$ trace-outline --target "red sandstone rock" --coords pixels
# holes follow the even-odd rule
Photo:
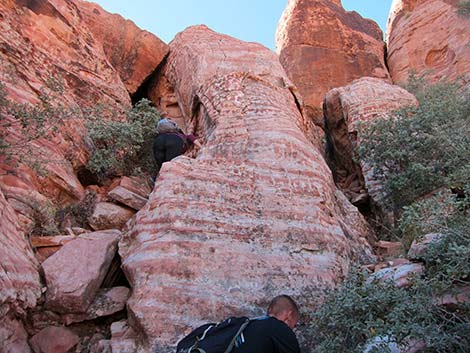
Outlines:
[[[397,257],[401,255],[403,255],[404,250],[403,245],[401,242],[396,242],[386,241],[380,240],[382,241],[379,241],[375,244],[376,252],[380,255],[384,257]]]
[[[394,0],[388,21],[387,30],[388,56],[387,61],[393,81],[399,83],[407,82],[411,69],[418,75],[425,74],[428,79],[435,82],[442,79],[451,81],[463,76],[467,83],[470,82],[470,48],[468,44],[470,36],[470,20],[457,14],[456,4],[460,1],[454,0]]]
[[[362,123],[366,124],[377,119],[391,117],[393,112],[405,106],[417,104],[416,98],[405,90],[380,79],[367,77],[353,81],[350,85],[334,89],[327,93],[325,100],[325,118],[330,148],[330,166],[333,171],[337,185],[343,190],[350,200],[359,204],[367,202],[367,198],[360,198],[361,195],[368,194],[374,202],[380,204],[383,197],[381,184],[373,177],[373,167],[364,163],[358,165],[355,161],[355,149],[361,144],[357,124]]]
[[[37,103],[43,92],[51,93],[48,84],[52,76],[62,82],[65,90],[55,96],[54,102],[73,107],[84,107],[102,103],[112,106],[119,110],[130,107],[130,97],[117,72],[108,61],[101,45],[93,36],[84,22],[75,2],[62,0],[24,1],[5,0],[0,3],[0,80],[5,86],[9,99],[21,103]],[[83,140],[84,126],[76,119],[70,119],[52,141],[38,140],[31,144],[34,151],[38,154],[35,158],[47,173],[46,177],[37,176],[35,172],[15,168],[9,171],[27,185],[26,190],[32,193],[38,192],[57,204],[75,202],[83,197],[83,188],[75,174],[75,169],[84,164],[89,156],[88,148]],[[8,141],[23,143],[25,138],[12,127],[7,130]],[[23,212],[22,205],[14,201],[14,207],[19,213]],[[1,158],[0,163],[1,174],[7,167]],[[15,200],[23,195],[9,195],[8,200]],[[27,228],[27,217],[23,220]]]
[[[378,280],[382,282],[392,281],[397,288],[406,287],[410,285],[410,278],[421,275],[424,271],[424,267],[422,264],[412,263],[407,263],[399,265],[382,269],[376,272],[370,276],[369,280],[371,281]]]
[[[137,177],[129,177],[123,176],[120,180],[119,185],[124,188],[142,197],[147,199],[152,190],[153,185],[152,183],[152,187],[150,186],[148,181],[143,178]]]
[[[317,125],[323,126],[322,102],[326,93],[333,88],[343,86],[363,76],[371,76],[389,80],[389,75],[384,62],[384,45],[381,31],[378,25],[371,20],[362,18],[358,13],[345,11],[342,7],[340,1],[322,0],[289,0],[286,8],[279,22],[276,34],[276,47],[280,56],[280,60],[290,78],[298,88],[300,93],[303,97],[309,117],[314,120]]]
[[[69,326],[72,323],[90,320],[100,317],[107,316],[123,310],[130,295],[130,290],[126,287],[113,287],[115,288],[101,290],[98,294],[93,302],[83,314],[67,314],[63,316],[65,325]]]
[[[111,190],[107,195],[114,200],[119,202],[134,209],[135,210],[139,210],[144,207],[148,200],[145,198],[121,186],[117,186]]]
[[[115,254],[118,240],[120,236],[120,232],[116,230],[110,230],[108,231],[96,232],[83,235],[77,239],[67,243],[56,253],[42,263],[47,286],[46,299],[46,305],[48,309],[62,313],[84,313],[95,298],[99,288],[107,272],[109,266]]]
[[[100,202],[96,204],[95,209],[93,213],[89,218],[89,223],[91,227],[95,230],[115,229],[119,229],[123,227],[128,220],[134,215],[135,211],[112,203],[106,202]]]
[[[28,335],[25,330],[21,322],[8,316],[2,315],[2,319],[0,321],[0,348],[2,353],[31,353],[30,345],[29,347],[28,343]]]
[[[37,334],[31,338],[30,342],[33,349],[35,353],[67,353],[72,348],[79,342],[79,337],[68,329],[61,327],[52,327],[52,326],[44,329]]]
[[[34,307],[41,293],[40,280],[38,270],[38,264],[33,254],[31,247],[26,240],[24,234],[19,228],[17,216],[11,207],[7,202],[2,192],[0,190],[0,300],[0,317],[5,316],[8,312],[15,313],[16,311]]]
[[[154,35],[137,27],[132,21],[126,20],[118,14],[110,14],[105,11],[98,5],[94,3],[79,0],[75,2],[79,8],[84,21],[94,36],[102,45],[105,53],[110,63],[118,72],[128,91],[133,95],[147,77],[154,72],[168,51],[168,46]]]
[[[408,258],[413,259],[422,259],[427,250],[431,244],[435,244],[444,238],[445,236],[444,234],[436,233],[432,233],[424,235],[422,239],[418,239],[413,241],[408,252]]]
[[[371,260],[369,246],[364,238],[368,233],[367,225],[359,213],[334,186],[331,174],[320,152],[305,137],[303,120],[297,107],[286,76],[274,53],[258,44],[244,42],[214,32],[203,26],[194,26],[181,33],[172,41],[165,74],[174,87],[189,130],[197,132],[204,144],[196,159],[181,156],[163,165],[148,203],[137,215],[133,226],[119,245],[123,268],[132,287],[132,295],[128,302],[130,324],[139,335],[144,349],[166,352],[187,329],[208,320],[219,320],[228,315],[255,315],[263,313],[270,298],[281,292],[292,294],[302,306],[315,306],[305,298],[321,298],[324,289],[331,287],[347,274],[352,259]]]

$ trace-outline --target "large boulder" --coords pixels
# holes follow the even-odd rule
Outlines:
[[[82,235],[78,238],[67,243],[58,251],[43,262],[42,266],[47,287],[46,298],[46,307],[53,311],[63,313],[85,313],[95,298],[117,250],[117,244],[121,233],[117,230],[110,230]]]
[[[418,75],[425,75],[430,81],[447,80],[451,81],[463,76],[467,83],[470,82],[470,47],[469,43],[470,31],[470,18],[458,15],[456,5],[461,1],[457,0],[394,0],[392,6],[387,27],[387,38],[388,50],[387,61],[393,81],[397,83],[405,83],[408,79],[411,71]]]
[[[154,35],[137,27],[132,21],[128,20],[117,14],[110,14],[102,9],[99,5],[87,1],[77,0],[76,2],[85,23],[91,31],[93,35],[102,45],[107,58],[113,67],[117,70],[129,93],[134,94],[150,74],[152,74],[168,52],[168,46],[162,41]]]
[[[333,88],[347,85],[355,79],[366,76],[389,79],[389,74],[384,62],[384,44],[382,36],[382,32],[377,24],[371,20],[362,18],[358,13],[345,11],[341,5],[341,1],[323,0],[289,0],[280,20],[276,33],[276,49],[279,54],[281,63],[303,97],[309,117],[314,120],[317,125],[323,126],[322,102],[326,93]]]
[[[208,320],[217,321],[229,315],[243,314],[253,316],[263,313],[269,300],[281,292],[293,295],[302,306],[312,307],[321,300],[324,290],[332,287],[346,275],[352,262],[358,260],[371,261],[370,248],[365,238],[368,234],[368,226],[360,214],[335,187],[331,173],[318,149],[307,140],[302,118],[290,89],[290,83],[274,52],[256,43],[247,43],[212,31],[204,26],[194,26],[182,32],[172,41],[165,74],[174,88],[190,131],[196,131],[204,145],[195,159],[181,156],[163,165],[148,203],[136,216],[133,226],[123,238],[119,247],[125,273],[132,287],[132,295],[128,302],[129,323],[140,336],[144,349],[166,352],[187,329]]]
[[[337,184],[354,204],[359,205],[369,202],[369,196],[375,204],[382,205],[383,193],[381,184],[374,177],[373,166],[357,161],[355,150],[361,143],[358,128],[358,123],[367,124],[377,119],[390,118],[394,111],[409,105],[417,105],[417,100],[413,95],[402,88],[381,79],[366,77],[354,81],[349,85],[331,90],[326,95],[324,104],[325,108],[325,118],[328,146],[328,158]]]

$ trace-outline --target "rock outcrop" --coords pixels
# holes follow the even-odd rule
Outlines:
[[[107,58],[112,66],[118,71],[120,77],[130,94],[134,94],[149,75],[153,73],[162,60],[168,52],[168,46],[154,35],[137,27],[132,21],[124,19],[122,16],[115,14],[110,14],[102,9],[99,5],[85,1],[77,0],[76,2],[79,8],[85,23],[91,31],[93,35],[102,45]]]
[[[470,31],[470,18],[459,15],[457,9],[458,0],[394,0],[387,25],[388,65],[393,81],[397,83],[403,83],[407,81],[412,70],[418,76],[425,75],[432,83],[441,80],[454,80],[462,76],[468,84],[470,80],[470,47],[469,43]]]
[[[389,79],[389,74],[384,62],[384,44],[379,26],[371,20],[362,18],[358,13],[345,11],[341,5],[341,1],[323,0],[290,0],[279,22],[276,34],[276,47],[279,54],[281,63],[303,97],[309,117],[319,126],[323,126],[322,102],[326,93],[333,88],[347,85],[355,79],[366,76]]]
[[[21,322],[17,318],[23,316],[26,309],[34,307],[41,294],[41,287],[38,269],[38,264],[34,257],[32,250],[18,224],[18,219],[15,213],[11,207],[7,202],[2,192],[0,191],[0,306],[0,316],[2,319],[0,323],[0,340],[2,347],[2,351],[9,352],[29,352],[29,348],[27,342],[27,335]]]
[[[196,131],[204,144],[196,159],[181,156],[163,165],[148,203],[136,216],[132,227],[119,244],[124,270],[132,288],[132,295],[128,302],[129,323],[140,337],[137,343],[143,349],[166,353],[184,332],[206,320],[218,320],[230,314],[258,315],[262,313],[271,297],[282,292],[293,295],[302,305],[314,306],[320,299],[324,290],[333,286],[345,276],[353,260],[371,261],[370,249],[365,239],[368,233],[367,225],[359,213],[335,187],[331,174],[319,150],[308,141],[305,135],[305,126],[291,90],[289,81],[275,54],[258,44],[244,42],[214,32],[204,26],[194,26],[181,33],[172,41],[165,74],[177,94],[178,102],[190,131]],[[113,351],[117,350],[119,340],[113,338]]]
[[[366,124],[380,118],[388,118],[395,110],[410,105],[417,105],[417,100],[413,95],[402,88],[391,84],[381,79],[367,77],[353,81],[350,85],[334,89],[327,93],[324,104],[325,108],[325,121],[327,134],[329,163],[335,177],[335,181],[353,203],[357,205],[368,203],[370,197],[374,203],[380,205],[383,198],[381,184],[373,177],[373,166],[356,162],[355,148],[360,144],[360,138],[358,130],[358,123]]]
[[[46,0],[42,1],[4,0],[0,4],[0,81],[4,86],[8,99],[17,103],[37,104],[46,94],[54,98],[51,103],[73,108],[84,108],[102,104],[117,114],[131,107],[130,93],[134,93],[150,74],[155,70],[167,51],[167,46],[156,37],[139,29],[132,23],[117,15],[110,15],[96,5],[79,0]],[[20,215],[22,228],[29,230],[36,214],[43,211],[37,205],[53,204],[63,206],[80,201],[85,195],[85,190],[77,174],[87,161],[91,150],[90,144],[84,139],[85,129],[82,121],[73,114],[63,119],[64,124],[56,134],[35,140],[30,143],[34,161],[39,164],[45,176],[25,166],[17,167],[0,155],[0,187],[15,210]],[[12,145],[22,145],[25,141],[18,124],[11,116],[6,116],[2,110],[2,122],[0,126],[0,135]],[[44,198],[48,201],[35,202]]]

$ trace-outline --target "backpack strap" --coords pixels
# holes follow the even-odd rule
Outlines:
[[[245,328],[247,327],[251,320],[247,318],[245,322],[242,324],[230,343],[224,353],[229,353],[231,352],[236,341]]]

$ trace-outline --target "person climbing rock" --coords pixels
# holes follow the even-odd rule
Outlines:
[[[156,126],[157,133],[153,143],[153,152],[157,167],[157,172],[160,170],[163,163],[171,160],[176,157],[185,153],[192,145],[201,146],[195,135],[191,134],[187,135],[180,129],[176,123],[169,118],[165,117],[159,121]]]
[[[292,298],[286,295],[281,295],[274,298],[268,306],[267,315],[258,318],[238,317],[230,317],[218,323],[211,323],[205,324],[195,329],[177,343],[177,353],[221,353],[225,352],[236,353],[301,353],[296,336],[292,330],[295,326],[299,318],[298,307]]]
[[[300,353],[299,343],[293,330],[299,319],[299,310],[294,300],[290,297],[286,295],[281,295],[274,298],[269,305],[266,316],[252,320],[243,332],[243,341],[231,351],[233,353]]]

